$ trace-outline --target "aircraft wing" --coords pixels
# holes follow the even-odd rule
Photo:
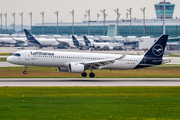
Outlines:
[[[57,42],[62,43],[68,43],[64,41],[62,41],[64,40],[55,39]]]
[[[118,60],[125,58],[126,55],[128,51],[128,49],[123,55],[117,58],[103,60],[99,60],[87,62],[82,62],[79,64],[84,64],[85,68],[87,69],[92,68],[93,69],[97,69],[106,68],[106,64],[107,65],[114,63],[117,59]]]
[[[18,43],[26,43],[28,41],[26,41],[15,39],[12,37],[12,39]]]
[[[88,62],[80,63],[83,64],[84,64],[85,68],[88,69],[90,68],[95,69],[99,69],[107,67],[106,66],[106,65],[114,63],[116,61],[113,59],[109,59],[107,60],[100,60]]]
[[[63,40],[55,39],[59,44],[61,44],[69,46],[69,43]]]

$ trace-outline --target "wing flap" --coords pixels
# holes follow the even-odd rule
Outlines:
[[[90,61],[86,62],[82,62],[79,64],[84,64],[85,68],[88,69],[91,67],[92,68],[99,69],[107,67],[105,66],[111,64],[112,64],[117,60],[119,60],[125,58],[126,54],[127,56],[128,49],[123,55],[117,58],[102,60]]]
[[[14,39],[12,36],[12,39],[16,41],[18,43],[25,43],[25,41]]]

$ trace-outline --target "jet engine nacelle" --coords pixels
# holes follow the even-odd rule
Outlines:
[[[57,68],[58,72],[69,72],[69,71],[68,67],[59,67]]]
[[[109,49],[112,50],[113,50],[113,47],[112,46],[108,46]]]
[[[79,46],[84,46],[86,44],[80,43],[79,42]]]
[[[70,63],[69,66],[69,72],[74,73],[83,73],[84,71],[84,65],[76,63]]]
[[[94,45],[93,44],[94,48],[99,48],[101,49],[105,46]]]
[[[94,44],[93,43],[89,43],[91,47],[93,46],[94,48]]]
[[[94,44],[92,43],[86,43],[85,46],[92,47],[93,46],[94,48]]]

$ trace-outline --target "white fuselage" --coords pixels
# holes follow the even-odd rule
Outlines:
[[[76,47],[74,44],[72,39],[57,39],[58,42],[63,44],[64,43],[70,46],[71,47]]]
[[[17,42],[11,38],[10,37],[8,38],[0,38],[1,43],[8,44],[16,44]]]
[[[58,46],[59,45],[59,41],[58,43],[55,39],[48,39],[44,38],[40,38],[38,39],[37,39],[39,43],[43,46]]]
[[[120,45],[117,43],[113,43],[105,42],[101,42],[97,43],[99,42],[94,42],[93,44],[95,48],[99,47],[102,48],[107,46],[108,47],[110,48],[108,49],[114,49],[112,48],[116,47]]]
[[[28,44],[27,38],[13,38],[14,41],[16,41],[16,43],[24,43]]]
[[[22,50],[24,51],[15,52],[20,54],[20,56],[11,56],[7,58],[7,61],[14,64],[30,66],[39,66],[58,67],[68,67],[68,64],[71,63],[80,63],[92,61],[98,61],[112,59],[120,57],[122,55],[109,54],[105,54],[89,53],[71,52],[65,52],[51,51],[47,51],[29,50]],[[133,69],[140,63],[143,58],[143,55],[139,56],[131,55],[126,55],[126,57],[122,59],[118,60],[117,60],[113,63],[106,65],[108,66],[102,67],[105,69],[111,69],[124,70]]]
[[[80,46],[86,46],[86,45],[83,39],[78,39]],[[93,43],[94,41],[95,40],[91,40],[90,38],[90,42]],[[93,46],[93,44],[89,44],[88,46]]]
[[[107,48],[112,49],[115,47],[120,46],[118,43],[104,42],[94,42],[94,40],[90,39],[88,40],[91,42],[90,45],[95,47],[96,48],[101,48],[101,49],[105,47],[109,47]]]
[[[20,38],[14,37],[13,39],[18,41],[22,41],[26,42],[27,40],[27,38]]]

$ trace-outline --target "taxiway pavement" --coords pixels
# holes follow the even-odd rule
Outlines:
[[[180,78],[0,78],[0,87],[7,86],[11,87],[14,86],[18,87],[19,86],[58,86],[180,86]]]

